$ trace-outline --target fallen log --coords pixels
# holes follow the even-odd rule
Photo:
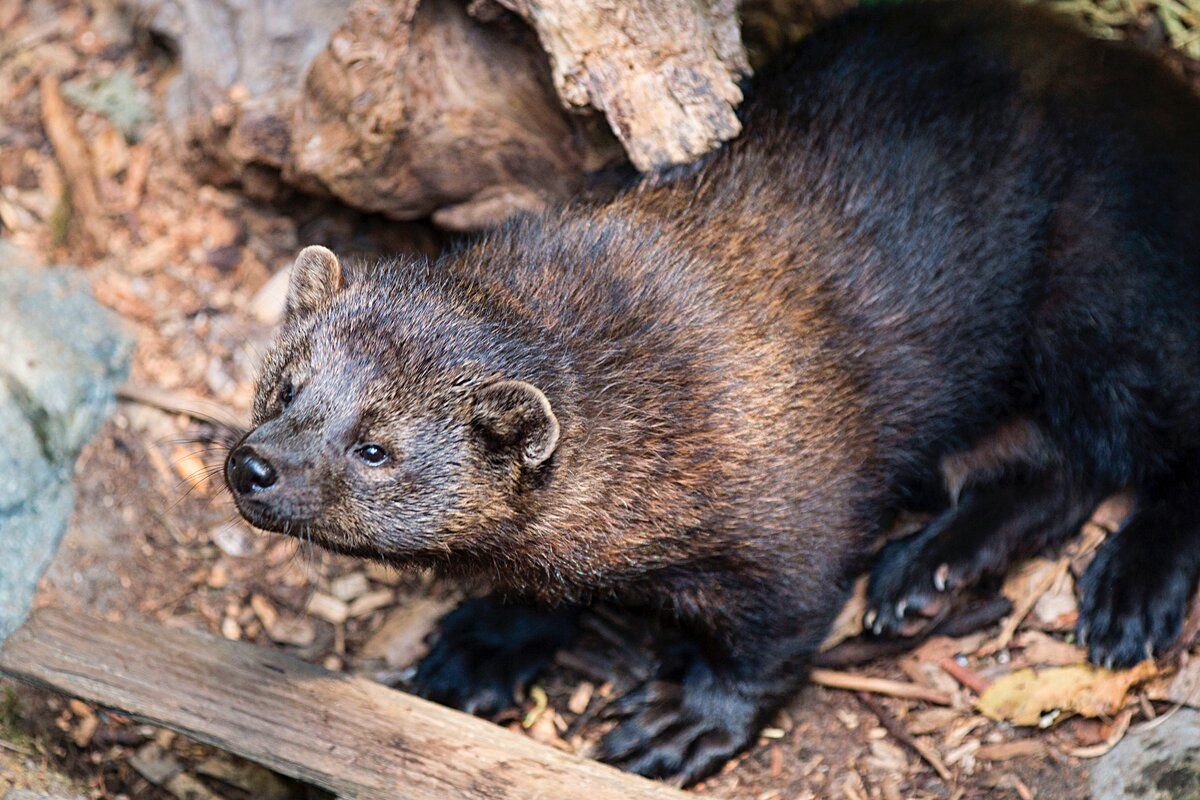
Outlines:
[[[677,790],[549,747],[481,720],[357,677],[333,673],[278,652],[195,632],[171,630],[145,623],[119,623],[42,608],[0,646],[0,672],[180,732],[346,798],[362,800],[440,800],[451,797],[473,800],[533,800],[584,796],[590,800],[676,800],[688,796]]]

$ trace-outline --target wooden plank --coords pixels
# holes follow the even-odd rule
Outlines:
[[[277,652],[189,631],[177,631],[142,623],[118,623],[42,608],[0,647],[0,672],[161,725],[255,761],[281,773],[321,787],[349,800],[541,799],[579,797],[595,800],[680,800],[688,794],[543,745],[489,723],[360,678],[333,673]]]

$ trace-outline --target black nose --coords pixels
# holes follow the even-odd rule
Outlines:
[[[239,447],[229,456],[226,466],[226,476],[231,487],[239,494],[247,494],[262,491],[274,486],[279,476],[273,466],[250,447],[244,445]]]

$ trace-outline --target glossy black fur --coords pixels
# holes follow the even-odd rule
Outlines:
[[[643,183],[604,207],[580,206],[517,222],[431,264],[403,262],[350,274],[327,294],[305,285],[295,295],[314,307],[290,317],[260,381],[253,431],[243,444],[279,468],[278,484],[237,500],[254,523],[311,537],[333,549],[474,576],[547,603],[602,600],[664,615],[687,634],[686,658],[625,700],[626,718],[602,742],[602,757],[644,774],[688,782],[717,770],[796,690],[852,583],[897,510],[936,497],[946,506],[928,531],[886,550],[873,575],[873,623],[891,631],[939,591],[1003,572],[1014,557],[1069,537],[1097,499],[1126,487],[1136,496],[1133,517],[1102,549],[1084,580],[1081,622],[1094,661],[1125,665],[1171,644],[1200,569],[1197,496],[1200,467],[1200,100],[1150,57],[1087,37],[1035,8],[962,1],[855,11],[830,24],[757,79],[744,109],[745,133],[699,168]],[[496,627],[497,605],[480,600],[455,617],[416,679],[418,690],[468,708],[490,708],[570,635],[571,619],[528,617],[510,632]],[[386,445],[392,460],[374,469],[354,459],[364,441]],[[978,450],[954,487],[944,488],[947,458]],[[995,445],[998,429],[1028,427],[1030,447]],[[521,382],[521,392],[491,391],[497,380]],[[281,386],[295,385],[294,401],[280,403]]]
[[[514,697],[542,669],[547,666],[556,651],[570,644],[575,637],[580,609],[571,605],[549,607],[492,596],[465,601],[440,621],[437,644],[421,662],[413,681],[429,699],[476,714],[494,714],[510,706]]]

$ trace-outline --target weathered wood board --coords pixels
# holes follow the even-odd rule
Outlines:
[[[0,647],[0,672],[165,726],[346,798],[365,800],[443,800],[447,798],[544,800],[580,797],[589,800],[679,800],[688,794],[543,745],[494,725],[363,679],[330,672],[274,651],[193,632],[171,630],[148,624],[115,623],[50,608],[38,611]]]

